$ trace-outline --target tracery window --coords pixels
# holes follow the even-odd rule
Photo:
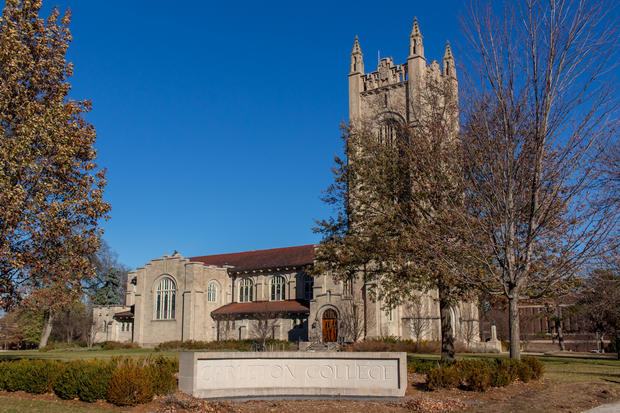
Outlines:
[[[350,278],[343,280],[343,296],[350,297],[353,295],[353,283],[351,278]]]
[[[270,282],[271,286],[270,291],[271,289],[271,301],[280,301],[285,300],[285,291],[286,281],[283,276],[274,276]]]
[[[171,319],[175,319],[175,299],[176,289],[174,281],[170,278],[166,277],[159,281],[156,291],[156,298],[155,319],[160,320]]]
[[[249,302],[253,301],[253,281],[248,278],[244,278],[240,280],[239,287],[239,302]]]
[[[217,300],[217,287],[216,283],[212,281],[212,282],[209,283],[207,291],[207,301],[210,302],[216,302]]]
[[[313,300],[313,296],[314,278],[310,277],[307,277],[304,281],[304,298],[308,300]]]

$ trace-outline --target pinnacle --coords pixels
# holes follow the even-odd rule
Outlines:
[[[446,43],[446,47],[443,59],[454,59],[451,49],[449,40]]]
[[[361,48],[359,44],[359,40],[357,35],[356,34],[355,39],[352,54],[362,54]]]
[[[417,17],[414,17],[414,20],[412,29],[410,37],[422,37],[420,29],[418,24]]]

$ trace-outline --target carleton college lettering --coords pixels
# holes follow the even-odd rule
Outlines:
[[[278,395],[318,396],[323,395],[394,397],[403,396],[406,388],[406,353],[341,353],[181,353],[180,358],[180,373],[179,380],[181,389],[198,397],[240,397]]]
[[[219,382],[223,380],[236,380],[239,386],[240,382],[250,381],[249,385],[255,388],[257,379],[262,383],[277,381],[278,385],[290,387],[302,384],[307,381],[354,380],[357,387],[361,384],[356,381],[375,381],[398,380],[398,359],[386,360],[382,364],[376,361],[356,360],[312,360],[298,359],[284,362],[280,360],[246,360],[240,365],[237,360],[198,360],[199,374],[198,379],[207,382]],[[347,385],[343,381],[339,385]]]

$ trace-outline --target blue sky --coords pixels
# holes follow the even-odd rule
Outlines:
[[[394,57],[396,63],[404,62],[408,52],[408,37],[414,16],[418,16],[428,61],[442,58],[446,40],[451,41],[457,62],[463,40],[459,19],[467,1],[379,3],[375,2],[230,2],[187,1],[175,3],[170,1],[66,0],[44,0],[45,15],[53,5],[73,10],[72,34],[74,39],[67,57],[75,64],[72,98],[93,100],[93,111],[86,117],[97,129],[98,164],[109,171],[105,199],[112,204],[111,219],[103,223],[105,238],[124,263],[133,268],[175,250],[186,256],[192,256],[316,243],[320,240],[311,230],[313,219],[327,216],[331,212],[319,201],[320,192],[330,184],[334,154],[341,152],[339,124],[348,115],[347,76],[354,37],[359,34],[367,72],[375,69],[378,55]]]

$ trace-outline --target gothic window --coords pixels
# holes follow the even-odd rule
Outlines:
[[[174,281],[170,277],[165,277],[159,281],[156,291],[156,300],[155,319],[160,320],[171,319],[175,319],[175,298],[176,290]]]
[[[313,296],[314,278],[310,277],[307,277],[304,281],[304,298],[308,300],[313,300]]]
[[[351,280],[350,278],[343,281],[343,296],[351,297],[353,294],[353,285],[352,278]]]
[[[239,302],[253,302],[253,281],[248,278],[242,278],[239,283]]]
[[[210,302],[216,302],[217,300],[217,287],[216,283],[212,281],[212,282],[209,283],[207,291],[207,301]]]
[[[271,301],[280,301],[285,300],[285,291],[286,281],[283,276],[275,276],[271,279],[270,283],[271,297]]]

